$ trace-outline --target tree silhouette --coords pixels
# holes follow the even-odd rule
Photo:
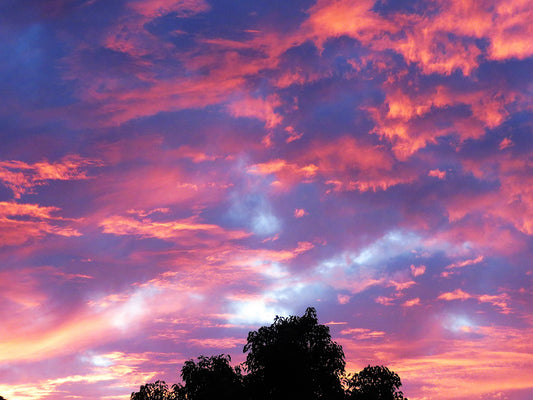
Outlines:
[[[209,357],[202,356],[198,357],[198,362],[191,360],[185,362],[180,373],[185,385],[174,385],[174,390],[177,394],[179,400],[209,400],[213,399],[228,400],[241,399],[243,395],[243,381],[241,371],[239,367],[234,368],[230,365],[231,357],[228,355],[220,355]]]
[[[342,399],[344,395],[340,378],[344,372],[345,362],[342,347],[332,340],[327,326],[318,324],[315,308],[308,308],[302,317],[292,316],[286,318],[277,316],[271,326],[265,326],[248,334],[247,342],[243,351],[248,353],[244,364],[248,373],[246,381],[250,397],[255,400],[281,400],[286,399],[329,400]]]
[[[139,392],[133,392],[130,397],[130,400],[173,400],[177,399],[176,394],[171,390],[169,388],[165,381],[159,381],[159,380],[154,383],[149,383],[141,386]]]
[[[384,366],[371,366],[369,365],[359,372],[355,374],[347,380],[347,398],[351,400],[407,400],[399,389],[402,384],[399,376]]]
[[[249,333],[243,352],[247,354],[243,366],[246,374],[242,374],[240,366],[232,367],[230,355],[202,356],[186,361],[181,370],[182,384],[173,385],[171,390],[163,380],[141,386],[139,391],[131,394],[130,400],[300,400],[407,400],[399,389],[402,385],[399,376],[384,366],[368,366],[358,373],[346,377],[344,373],[345,363],[342,347],[332,340],[327,326],[318,324],[316,309],[309,307],[302,316],[276,317],[272,325],[263,327]]]

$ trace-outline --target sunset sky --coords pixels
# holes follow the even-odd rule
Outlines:
[[[316,308],[320,323],[329,325],[333,339],[343,346],[349,372],[371,365],[386,365],[402,377],[404,394],[411,400],[532,400],[533,389],[533,1],[522,0],[0,0],[0,394],[9,400],[126,400],[141,384],[159,379],[178,383],[182,361],[201,355],[230,354],[235,364],[243,361],[242,348],[248,332],[272,322],[275,315],[302,315],[308,305]]]

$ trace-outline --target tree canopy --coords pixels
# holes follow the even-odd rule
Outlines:
[[[277,317],[271,326],[262,327],[257,331],[250,332],[243,351],[248,353],[245,363],[253,398],[266,400],[303,398],[308,399],[342,399],[343,393],[340,378],[344,372],[345,362],[342,347],[332,340],[327,326],[318,324],[315,308],[308,308],[303,316]]]
[[[383,366],[368,366],[358,373],[346,377],[344,353],[341,346],[332,340],[328,327],[318,323],[316,309],[309,307],[302,316],[276,317],[272,325],[262,327],[255,331],[249,332],[243,351],[246,355],[246,361],[240,366],[232,367],[230,355],[202,356],[186,361],[181,370],[182,384],[173,385],[171,390],[163,380],[141,386],[139,392],[132,393],[131,400],[287,400],[301,399],[310,400],[407,400],[399,389],[401,385],[400,376]]]
[[[384,366],[371,366],[369,365],[359,372],[355,374],[347,380],[348,387],[347,392],[347,398],[351,400],[408,400],[403,397],[403,393],[399,389],[402,384],[399,376]]]
[[[179,384],[174,386],[174,390],[179,399],[188,400],[209,400],[213,399],[226,400],[239,399],[243,397],[243,378],[239,367],[233,368],[230,364],[231,358],[228,354],[210,357],[200,356],[197,362],[190,360],[186,361],[181,371],[181,376],[184,382],[184,385]]]
[[[159,380],[154,383],[148,383],[141,386],[139,392],[135,392],[131,394],[130,400],[173,400],[178,399],[176,395],[168,386],[164,381],[159,381]]]

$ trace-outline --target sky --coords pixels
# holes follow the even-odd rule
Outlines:
[[[245,359],[242,349],[248,332],[270,324],[276,315],[301,315],[311,305],[345,352],[348,372],[358,371],[368,365],[386,365],[401,376],[404,394],[411,400],[531,400],[533,393],[533,5],[531,0],[4,0],[0,2],[0,394],[9,400],[55,399],[124,400],[143,383],[162,379],[175,384],[184,361],[202,355],[230,354],[235,365]]]

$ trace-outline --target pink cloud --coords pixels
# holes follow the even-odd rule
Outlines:
[[[513,146],[513,142],[508,138],[504,138],[500,143],[499,145],[499,149],[502,150],[509,147]]]
[[[264,163],[254,165],[248,170],[252,173],[261,174],[275,174],[279,187],[289,187],[298,182],[311,182],[320,177],[324,177],[326,185],[332,186],[332,191],[361,191],[359,192],[385,190],[398,184],[412,182],[415,178],[415,173],[397,166],[389,153],[378,147],[365,144],[351,137],[342,137],[334,141],[313,143],[293,162],[281,159],[277,159]]]
[[[341,330],[340,335],[350,336],[356,340],[369,340],[382,338],[387,334],[382,331],[373,331],[368,329],[362,328],[350,328]]]
[[[303,137],[303,133],[300,133],[296,132],[292,126],[287,126],[285,129],[286,133],[287,131],[288,136],[286,140],[286,143],[290,143],[299,139]]]
[[[426,266],[424,265],[416,266],[412,264],[410,267],[411,272],[414,277],[420,276],[424,274],[426,270]]]
[[[14,192],[14,197],[18,199],[25,193],[33,193],[36,186],[43,185],[52,180],[73,180],[88,179],[86,168],[92,166],[102,166],[101,161],[82,158],[78,156],[68,156],[57,162],[53,163],[45,161],[30,164],[19,161],[0,161],[0,181]]]
[[[416,284],[416,282],[412,281],[405,281],[397,282],[399,281],[390,280],[387,286],[394,287],[396,291],[400,292],[411,287],[412,286]]]
[[[480,255],[474,259],[470,259],[450,264],[445,267],[445,269],[449,269],[462,268],[466,266],[468,266],[480,263],[484,260],[484,256]]]
[[[498,191],[484,194],[473,194],[469,196],[470,200],[475,197],[477,201],[466,201],[459,194],[446,205],[452,219],[458,219],[477,212],[490,217],[497,221],[509,221],[518,231],[529,234],[533,231],[533,192],[530,188],[533,181],[529,172],[530,166],[528,161],[523,158],[517,158],[503,152],[500,157],[475,162],[466,160],[463,163],[465,168],[481,179],[487,178],[488,170],[497,171],[501,187]]]
[[[420,298],[416,298],[409,300],[405,301],[402,305],[404,307],[412,307],[416,306],[421,305],[421,301]]]
[[[492,59],[501,60],[512,58],[522,59],[533,55],[533,47],[531,43],[533,36],[533,29],[530,23],[533,12],[533,8],[530,2],[522,0],[509,0],[504,2],[497,4],[495,8],[495,20],[490,33],[491,39],[490,56]]]
[[[351,296],[338,294],[337,296],[337,300],[339,304],[348,304],[351,298]]]
[[[373,11],[374,1],[362,1],[346,0],[334,2],[324,0],[319,2],[309,10],[310,16],[306,24],[320,47],[329,38],[345,35],[355,38],[376,51],[390,50],[400,53],[408,63],[417,64],[424,74],[438,73],[448,75],[457,70],[462,71],[464,75],[470,75],[479,64],[478,57],[482,55],[482,51],[472,39],[484,38],[490,42],[489,57],[494,59],[523,58],[533,54],[533,49],[530,44],[533,33],[528,22],[532,12],[531,4],[522,0],[508,0],[495,6],[492,1],[481,2],[467,1],[438,1],[435,5],[440,11],[430,18],[415,14],[406,14],[399,12],[383,16]],[[403,32],[402,36],[398,37],[397,32]],[[453,40],[449,34],[454,34]]]
[[[268,129],[274,128],[282,122],[282,117],[274,111],[275,108],[281,105],[281,103],[277,96],[272,96],[264,100],[256,98],[247,97],[241,100],[237,100],[230,103],[228,106],[231,115],[235,117],[251,117],[256,118],[265,122],[265,127]]]
[[[442,171],[438,169],[434,169],[436,170],[430,170],[428,174],[428,176],[436,177],[439,179],[444,179],[446,176],[446,171]]]
[[[391,306],[394,305],[394,301],[397,299],[393,297],[389,297],[381,296],[375,299],[375,302],[379,304],[387,306]]]
[[[196,232],[204,232],[216,236],[221,236],[228,240],[241,239],[250,235],[249,233],[241,231],[227,231],[217,225],[200,223],[197,217],[174,221],[160,222],[151,221],[148,217],[141,220],[128,217],[116,216],[112,216],[101,221],[99,225],[103,228],[103,232],[118,235],[135,235],[143,237],[152,237],[167,240],[175,240],[179,238],[183,238]]]
[[[477,299],[481,303],[488,303],[499,309],[501,313],[506,314],[510,314],[512,311],[509,305],[509,297],[506,293],[502,293],[497,295],[472,295],[465,292],[460,289],[456,289],[455,291],[451,292],[444,293],[438,296],[438,299],[447,301],[458,300]]]
[[[295,209],[294,212],[294,217],[297,218],[301,218],[305,216],[310,214],[304,210],[306,209]]]
[[[193,339],[189,339],[189,343],[194,346],[206,348],[228,349],[230,348],[241,347],[246,343],[246,339],[242,338],[228,337],[223,338],[211,338]]]
[[[454,134],[458,136],[461,141],[480,138],[485,134],[485,130],[501,125],[509,115],[506,106],[516,101],[517,95],[501,85],[496,93],[493,86],[487,89],[467,90],[450,89],[444,86],[431,87],[415,93],[408,87],[401,87],[407,83],[401,80],[396,83],[383,85],[387,95],[387,102],[379,108],[367,108],[376,123],[373,133],[392,143],[395,155],[402,160],[408,158],[417,151],[432,143],[436,143],[437,138]],[[441,127],[434,126],[444,117],[439,115],[439,111],[444,113],[449,107],[465,105],[471,109],[473,116],[455,116],[449,125]]]
[[[353,37],[365,43],[378,39],[385,32],[395,32],[400,28],[391,21],[387,21],[371,10],[374,4],[373,0],[356,1],[348,0],[333,2],[325,0],[319,0],[309,11],[310,15],[309,20],[306,22],[321,48],[327,38],[345,35]]]
[[[70,222],[62,218],[53,216],[53,214],[61,210],[56,207],[44,207],[37,204],[20,204],[12,202],[0,202],[0,246],[12,245],[19,245],[24,243],[33,238],[40,238],[48,234],[70,237],[82,236],[76,229],[64,225]]]
[[[466,300],[473,297],[471,295],[459,289],[454,290],[456,291],[443,293],[437,297],[439,298],[437,299],[447,300],[445,301],[460,300]]]
[[[170,13],[177,13],[179,17],[188,17],[198,13],[205,12],[210,8],[207,2],[203,0],[169,0],[171,1],[163,0],[135,0],[127,5],[139,14],[150,19],[152,19],[166,15]]]

